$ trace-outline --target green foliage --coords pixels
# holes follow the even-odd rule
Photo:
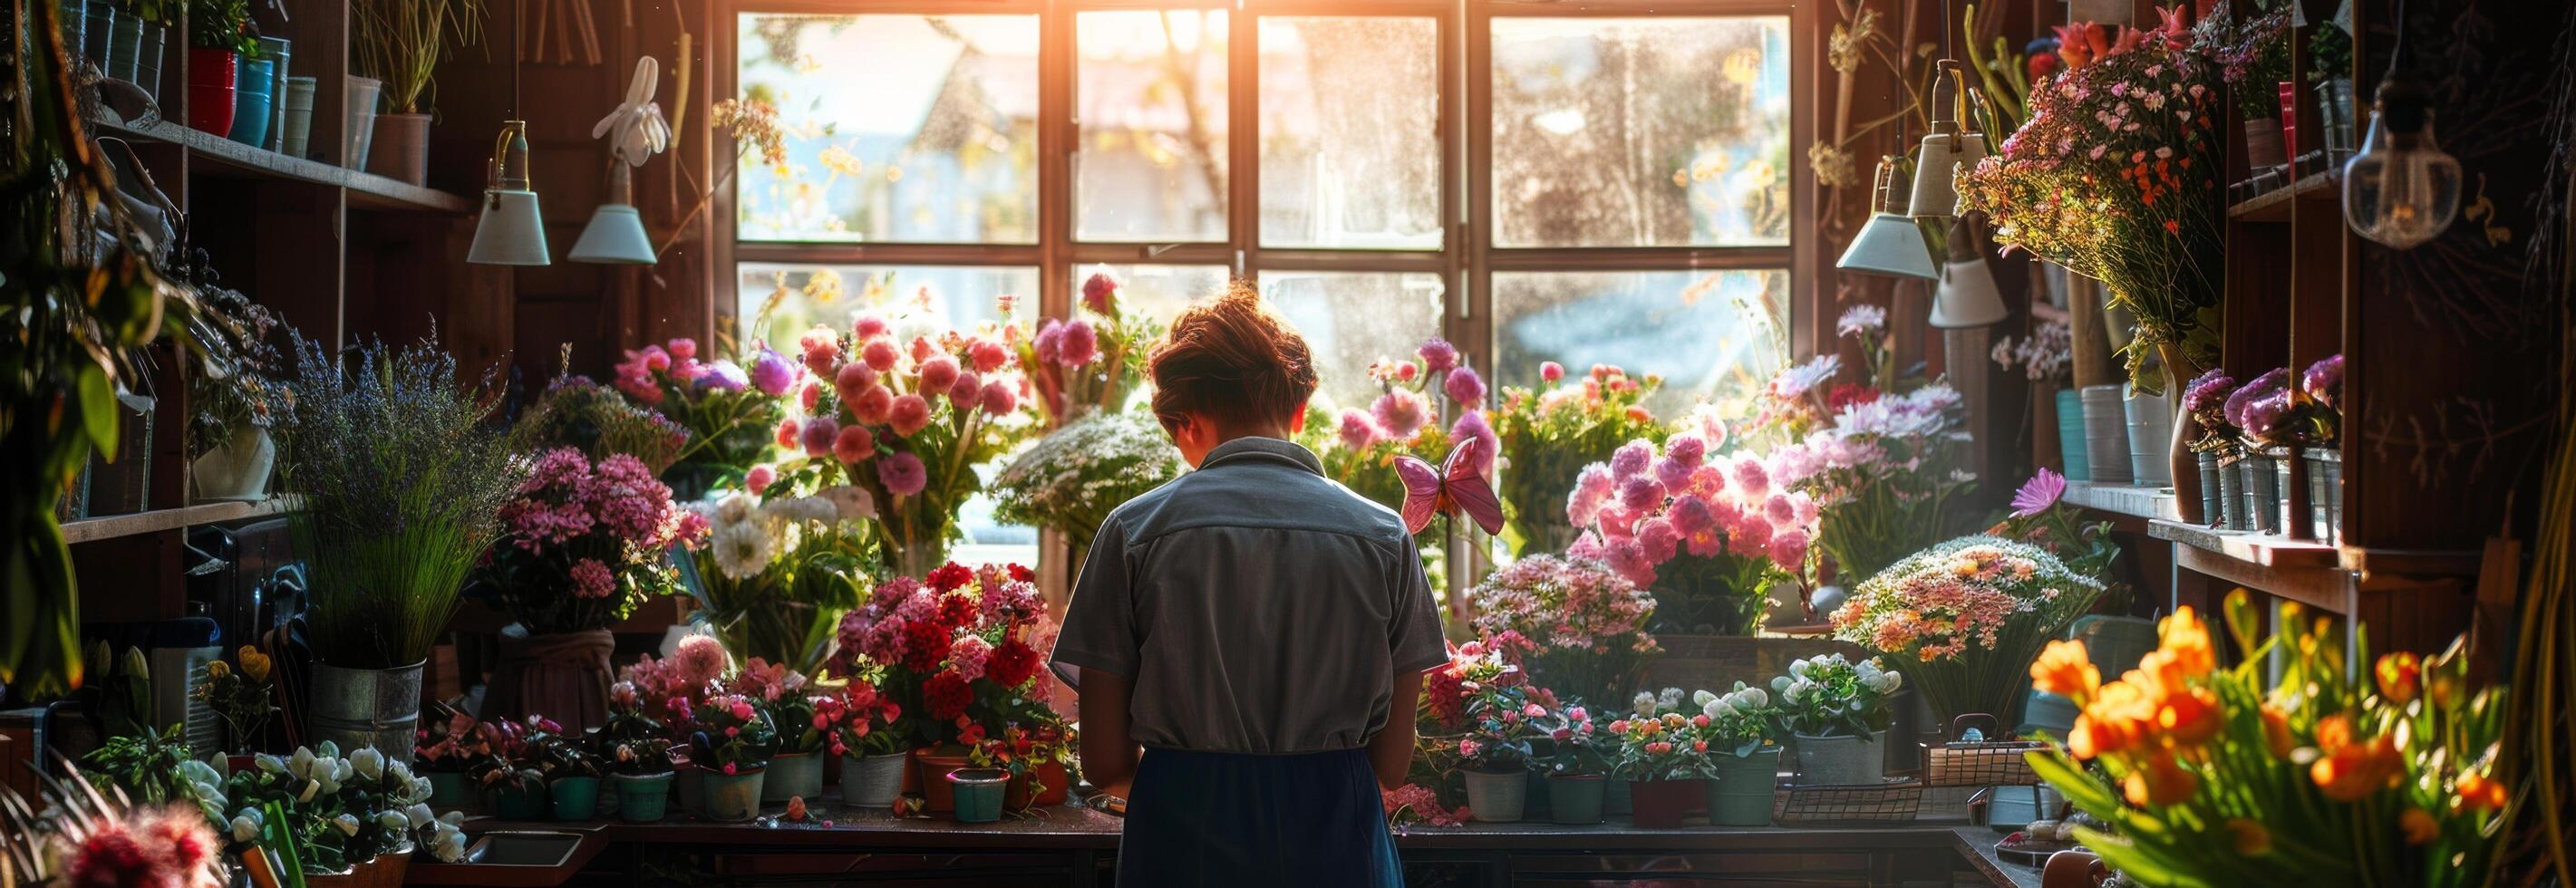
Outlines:
[[[657,474],[666,473],[693,442],[692,431],[655,411],[630,403],[614,389],[577,377],[557,377],[513,429],[514,451],[531,452],[573,446],[594,462],[616,453],[634,456]]]
[[[247,0],[187,0],[191,47],[236,53],[248,58],[256,58],[258,54],[257,36],[250,23]]]
[[[1619,446],[1637,438],[1661,443],[1669,431],[1641,406],[1661,385],[1661,378],[1650,376],[1635,381],[1613,371],[1564,383],[1547,383],[1539,389],[1505,388],[1500,407],[1491,413],[1505,466],[1496,489],[1511,515],[1505,536],[1516,552],[1561,551],[1574,541],[1576,530],[1566,518],[1566,503],[1584,466],[1607,460]]]
[[[496,535],[498,510],[525,475],[498,430],[485,423],[492,410],[489,373],[475,389],[460,385],[454,359],[429,340],[395,349],[376,341],[336,355],[298,336],[295,420],[281,434],[280,476],[303,500],[288,522],[296,550],[307,559],[312,600],[308,615],[317,660],[341,668],[390,669],[422,662],[454,611],[462,581]]]

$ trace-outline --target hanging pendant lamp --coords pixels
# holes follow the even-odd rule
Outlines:
[[[1967,105],[1970,97],[1959,61],[1949,59],[1939,60],[1932,100],[1930,132],[1921,140],[1909,206],[1910,215],[1916,218],[1947,218],[1955,215],[1957,199],[1954,180],[1958,167],[1973,166],[1987,155],[1986,135],[1976,129]]]
[[[1964,219],[1954,222],[1948,238],[1948,256],[1942,267],[1928,322],[1932,328],[1952,329],[1988,326],[2005,320],[2010,311],[2003,302],[1991,270],[1975,244],[1975,228]]]
[[[528,175],[528,147],[525,137],[525,120],[507,120],[497,138],[493,155],[487,166],[487,186],[468,259],[469,263],[542,267],[550,262],[537,195],[532,189]]]
[[[1872,196],[1872,214],[1836,263],[1837,269],[1868,274],[1933,280],[1939,277],[1922,234],[1914,222],[1889,208],[1898,158],[1888,155],[1882,158],[1875,172]]]
[[[632,204],[632,170],[666,148],[672,133],[653,97],[658,81],[658,62],[653,56],[643,56],[639,58],[624,102],[594,126],[593,136],[612,140],[609,200],[599,206],[568,256],[574,262],[653,265],[657,258],[636,208]]]

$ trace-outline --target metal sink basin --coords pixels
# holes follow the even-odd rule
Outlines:
[[[567,864],[584,839],[580,834],[556,831],[495,831],[482,834],[467,850],[464,863],[492,866],[557,867]]]

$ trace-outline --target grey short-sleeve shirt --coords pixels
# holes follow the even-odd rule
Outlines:
[[[1148,747],[1263,754],[1309,753],[1362,747],[1390,717],[1393,675],[1425,671],[1447,661],[1437,608],[1413,541],[1397,514],[1324,477],[1317,457],[1292,441],[1254,437],[1228,441],[1210,452],[1200,468],[1121,506],[1103,523],[1077,582],[1050,663],[1057,675],[1078,686],[1080,668],[1131,677],[1133,737]]]

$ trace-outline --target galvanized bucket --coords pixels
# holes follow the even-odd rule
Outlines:
[[[374,746],[391,761],[411,762],[420,707],[424,662],[389,670],[351,669],[314,664],[308,718],[309,735],[315,740],[332,740],[346,753],[361,746]]]

